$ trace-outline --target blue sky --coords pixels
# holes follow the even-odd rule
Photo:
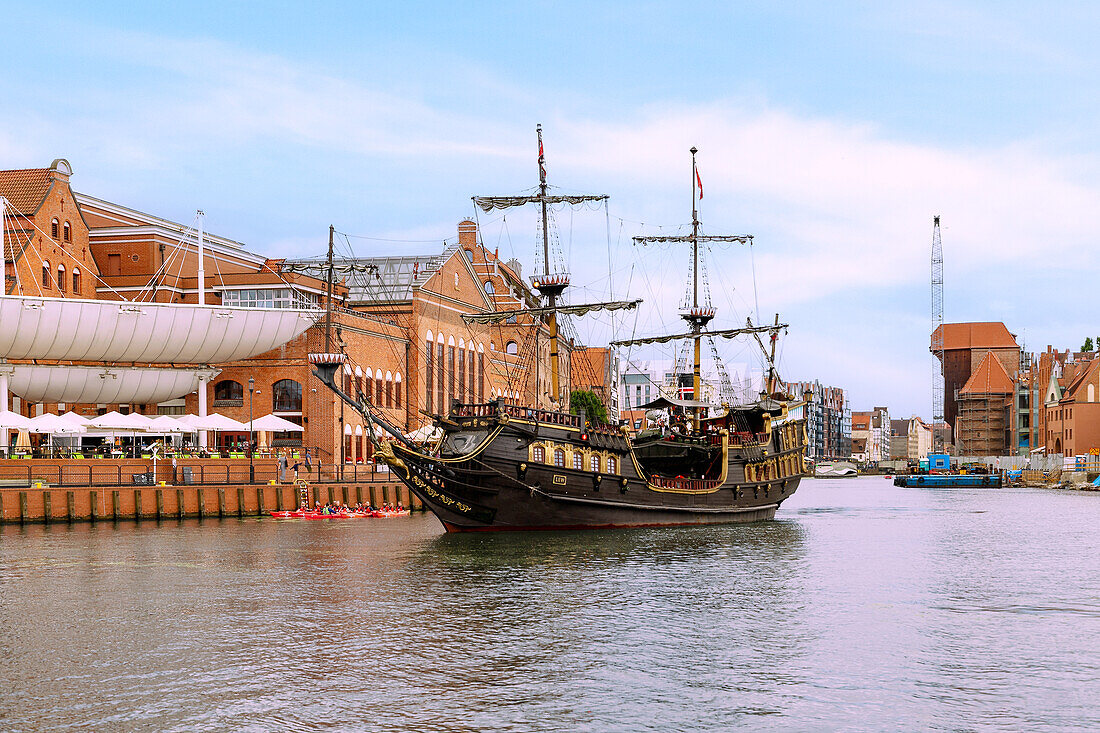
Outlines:
[[[5,7],[0,145],[3,167],[39,167],[60,156],[71,160],[77,190],[188,223],[197,207],[207,211],[207,228],[273,256],[319,254],[329,223],[350,234],[357,254],[421,252],[454,235],[456,222],[472,213],[470,195],[510,193],[535,184],[534,125],[544,124],[551,182],[568,190],[611,193],[610,211],[558,215],[580,298],[629,294],[646,299],[645,312],[625,326],[640,334],[673,327],[683,264],[668,250],[633,250],[628,237],[689,221],[689,146],[697,145],[706,194],[700,210],[707,231],[756,235],[752,256],[733,247],[710,253],[718,326],[739,323],[758,303],[763,316],[779,311],[792,326],[782,352],[785,377],[821,380],[847,389],[857,410],[885,403],[895,415],[929,414],[929,253],[932,214],[943,216],[947,320],[1002,320],[1033,349],[1074,346],[1100,329],[1092,317],[1100,207],[1096,33],[1100,28],[1100,7],[1084,3],[731,3],[315,4],[222,2],[214,3],[21,4]],[[535,222],[520,214],[480,218],[486,243],[531,263]],[[597,345],[613,323],[578,323],[584,340]],[[606,285],[609,258],[616,289]]]

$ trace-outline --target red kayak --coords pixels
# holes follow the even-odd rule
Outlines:
[[[294,510],[296,511],[274,511],[270,512],[271,516],[278,519],[306,519],[310,520],[331,519],[352,519],[369,518],[376,515],[371,513],[363,512],[349,512],[327,513],[312,511]]]

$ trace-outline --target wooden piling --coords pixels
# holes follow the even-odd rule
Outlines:
[[[112,492],[112,512],[113,520],[116,521],[120,518],[120,493],[117,489]]]
[[[26,522],[28,518],[27,495],[26,491],[21,491],[19,494],[20,520],[21,524]]]
[[[98,492],[92,489],[89,493],[89,498],[90,512],[89,517],[90,521],[94,523],[97,519],[97,506]]]
[[[225,491],[223,487],[219,487],[217,490],[218,510],[218,514],[219,518],[224,518],[225,514]]]
[[[183,519],[185,515],[185,498],[183,489],[176,489],[177,513],[179,519]]]
[[[238,517],[243,517],[245,501],[245,490],[243,486],[237,488],[237,513]]]
[[[42,492],[43,498],[43,504],[44,508],[43,513],[43,521],[48,524],[51,520],[52,508],[52,499],[50,491],[47,490]]]
[[[75,495],[73,491],[66,491],[67,513],[67,519],[70,524],[76,520],[75,499]]]

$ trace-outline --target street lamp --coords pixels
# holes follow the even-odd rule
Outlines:
[[[255,483],[254,460],[254,447],[255,443],[253,435],[253,400],[255,380],[251,376],[248,381],[249,395],[249,411],[250,415],[249,426],[249,437],[250,483]]]

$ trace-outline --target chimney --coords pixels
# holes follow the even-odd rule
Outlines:
[[[477,227],[475,223],[467,219],[462,221],[458,225],[459,245],[463,247],[470,247],[472,248],[477,246]]]

